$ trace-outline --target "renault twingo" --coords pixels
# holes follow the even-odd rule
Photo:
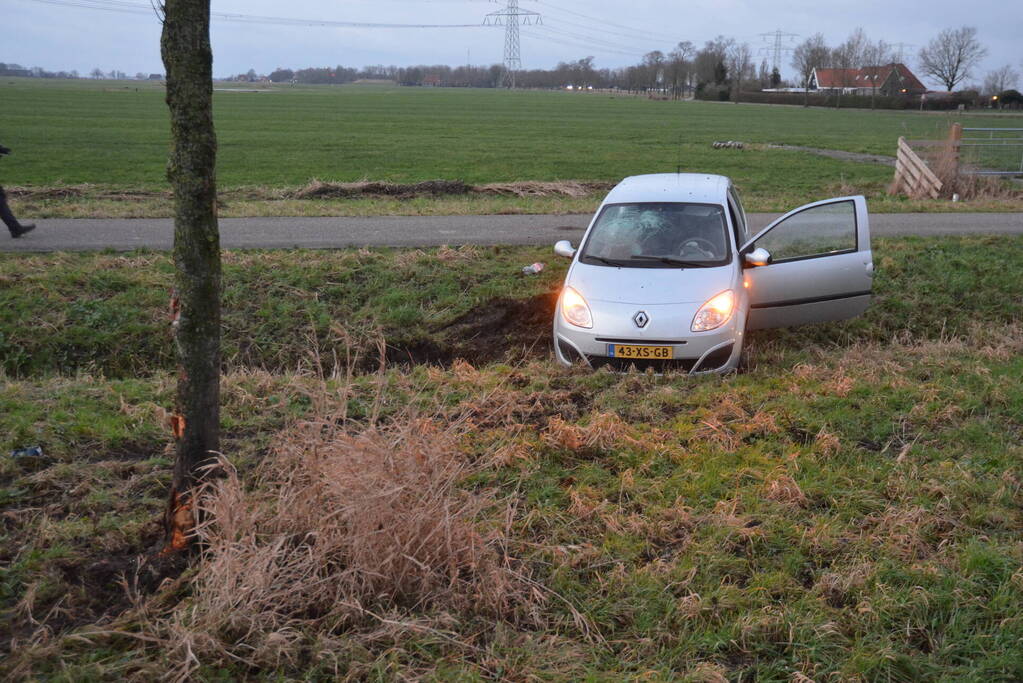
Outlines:
[[[576,250],[566,239],[555,244],[555,253],[572,259],[552,322],[557,361],[565,365],[582,364],[592,367],[674,369],[692,372],[727,372],[737,367],[746,331],[850,318],[861,314],[870,303],[873,270],[866,200],[861,196],[833,198],[805,205],[786,214],[753,235],[732,181],[724,176],[680,173],[626,177],[605,197]]]

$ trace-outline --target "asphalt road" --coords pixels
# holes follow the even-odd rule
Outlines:
[[[417,247],[466,244],[549,245],[560,239],[578,240],[590,219],[589,215],[492,215],[478,216],[315,218],[226,218],[219,221],[223,248],[331,248],[367,246]],[[68,251],[153,249],[166,250],[172,248],[173,224],[170,219],[54,219],[37,221],[37,230],[15,241],[0,232],[0,251]],[[871,233],[875,236],[918,235],[930,236],[976,234],[1023,234],[1023,213],[973,213],[931,214],[871,214]],[[776,214],[752,214],[748,217],[754,227],[766,226]]]

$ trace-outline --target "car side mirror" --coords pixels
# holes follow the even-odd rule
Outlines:
[[[554,251],[556,255],[568,258],[573,258],[576,250],[568,240],[559,240],[554,246]]]
[[[759,247],[745,254],[745,261],[748,265],[757,266],[763,266],[771,263],[772,258],[770,253],[766,249]]]

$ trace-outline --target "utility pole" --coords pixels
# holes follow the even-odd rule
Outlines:
[[[773,54],[772,61],[772,68],[780,73],[781,59],[782,52],[791,50],[793,48],[783,45],[783,37],[797,38],[799,34],[783,32],[779,28],[777,31],[758,34],[759,36],[764,38],[766,43],[768,38],[773,37],[774,41],[773,47],[766,46],[760,49],[760,53],[764,53]]]
[[[502,77],[501,85],[510,88],[515,88],[515,73],[521,68],[521,56],[519,27],[521,17],[521,25],[542,24],[542,18],[539,13],[521,9],[519,5],[519,0],[505,0],[506,4],[504,9],[487,14],[484,19],[484,25],[505,26],[504,56],[505,71]]]

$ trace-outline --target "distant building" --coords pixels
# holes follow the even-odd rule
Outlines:
[[[31,70],[23,68],[18,65],[0,65],[0,76],[31,77],[33,74]]]
[[[148,80],[163,80],[163,75],[161,74],[152,73],[148,75]]]
[[[814,69],[809,80],[809,90],[823,92],[840,92],[844,94],[868,95],[872,93],[882,95],[920,95],[929,91],[903,63],[892,63],[881,66],[869,66],[857,69],[823,68]]]

